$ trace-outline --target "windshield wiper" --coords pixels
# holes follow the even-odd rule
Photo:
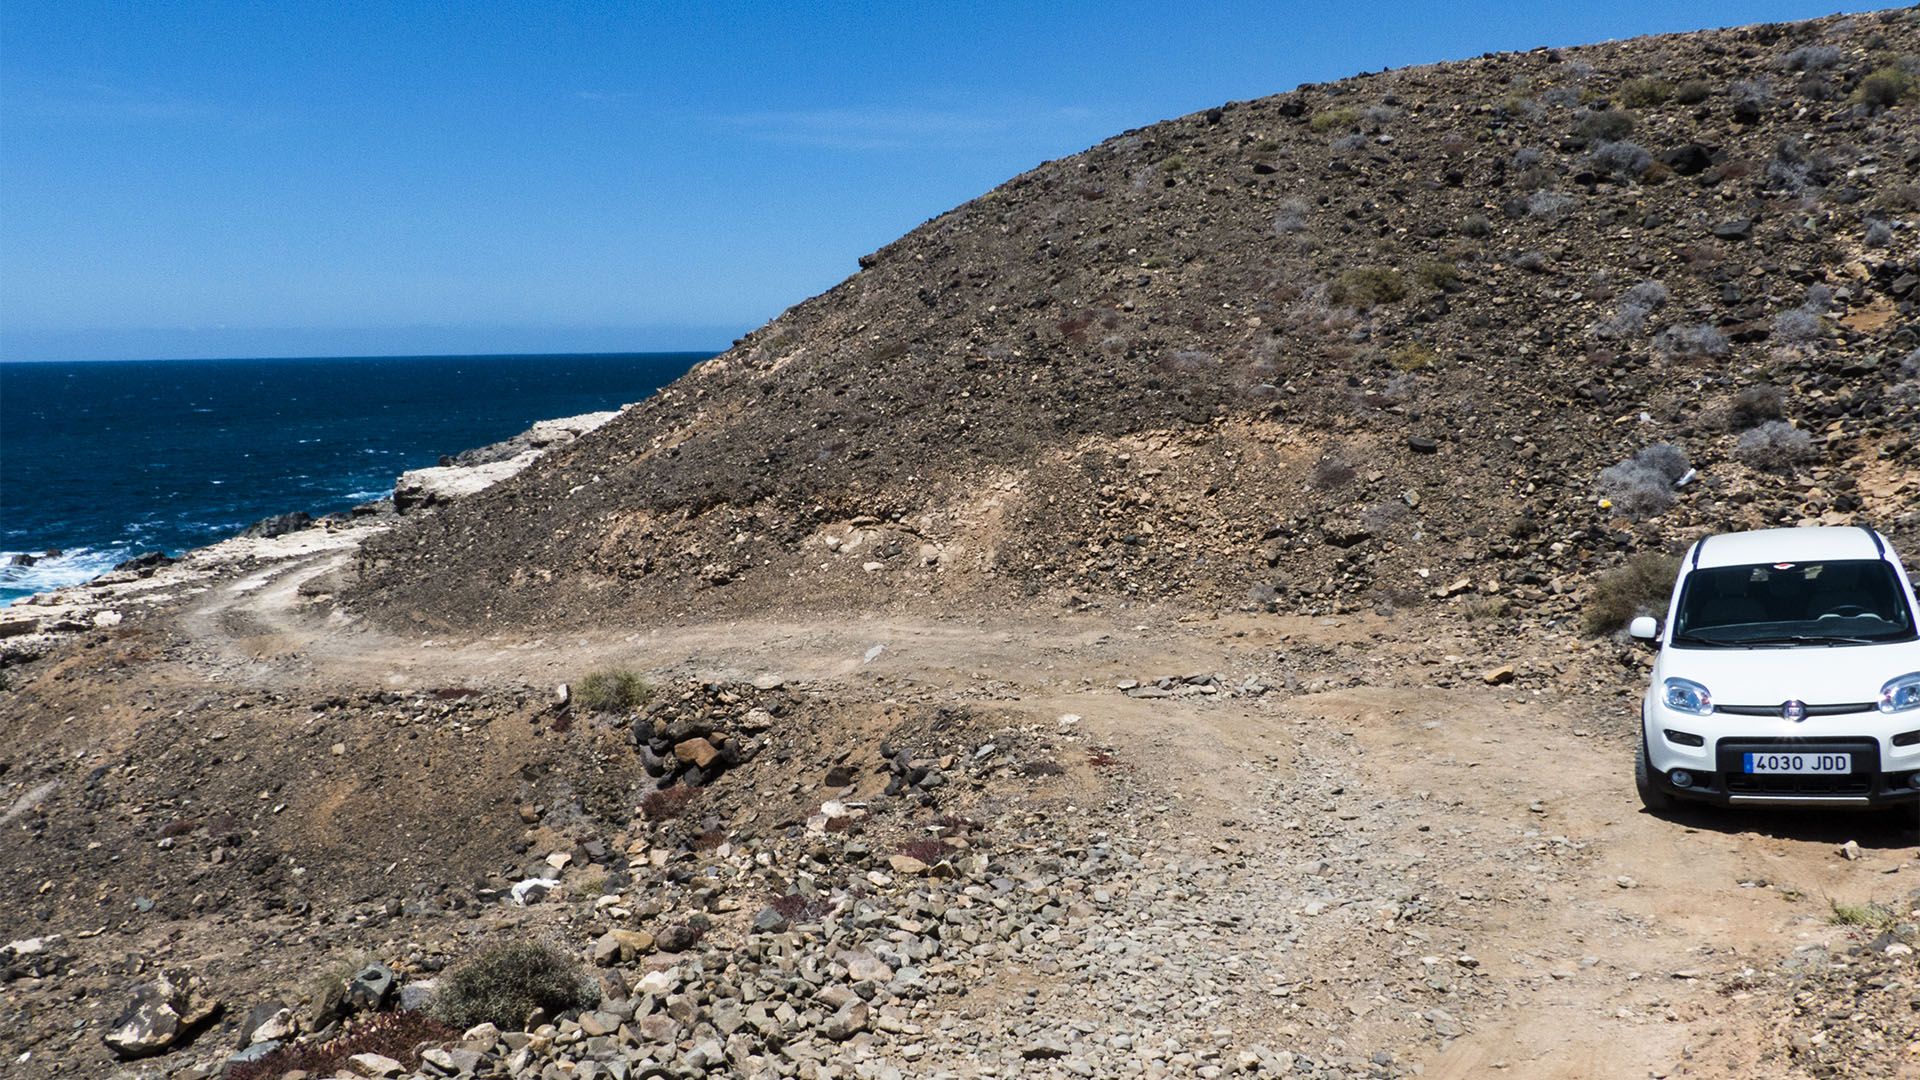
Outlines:
[[[1675,645],[1695,645],[1713,648],[1727,648],[1736,647],[1745,643],[1708,638],[1695,635],[1677,635],[1672,640]]]
[[[1828,645],[1872,644],[1879,643],[1874,639],[1843,636],[1809,635],[1782,635],[1750,638],[1737,643],[1741,645],[1791,645],[1795,644]]]

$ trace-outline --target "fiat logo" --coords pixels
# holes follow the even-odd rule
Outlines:
[[[1796,723],[1804,721],[1808,715],[1808,709],[1804,702],[1797,700],[1789,700],[1781,706],[1781,715],[1783,719]]]

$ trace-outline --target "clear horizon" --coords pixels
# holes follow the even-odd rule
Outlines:
[[[1070,155],[1120,132],[1210,107],[1370,71],[1513,50],[1826,15],[1830,7],[1789,0],[1715,0],[1682,6],[1639,0],[1600,5],[1232,2],[1171,8],[1137,1],[1039,8],[993,0],[961,9],[863,4],[541,5],[490,0],[454,7],[402,5],[384,9],[20,0],[0,14],[6,45],[0,68],[0,221],[0,361],[712,351],[857,271],[857,258],[1044,161]]]

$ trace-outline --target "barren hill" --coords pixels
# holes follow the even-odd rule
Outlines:
[[[1912,463],[1920,378],[1913,356],[1919,147],[1914,121],[1920,31],[1910,11],[1523,52],[1373,74],[1216,108],[1127,133],[1019,176],[862,259],[860,273],[792,309],[591,437],[484,496],[400,530],[367,552],[360,603],[454,624],[834,604],[943,604],[1024,594],[1070,603],[1162,596],[1308,612],[1412,602],[1465,577],[1536,605],[1628,551],[1709,529],[1848,514],[1913,537],[1912,498],[1886,463]],[[1647,529],[1595,502],[1599,471],[1659,442],[1680,446],[1703,477]]]

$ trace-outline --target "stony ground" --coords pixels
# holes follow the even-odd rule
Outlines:
[[[1164,610],[687,623],[590,635],[403,636],[348,622],[313,587],[344,554],[321,551],[202,577],[143,611],[117,586],[126,621],[8,671],[4,920],[18,939],[6,955],[4,1049],[11,1076],[208,1076],[238,1048],[249,1013],[278,1004],[310,1045],[367,1021],[327,1012],[340,982],[369,963],[384,963],[415,1005],[463,961],[497,942],[548,940],[579,961],[606,998],[529,1032],[446,1034],[426,1060],[373,1041],[414,1075],[544,1076],[1895,1076],[1920,1064],[1920,990],[1909,949],[1920,884],[1911,817],[1641,813],[1627,777],[1638,660],[1611,642],[1464,616],[1464,604],[1414,614],[1296,617]],[[181,1047],[118,1063],[102,1041],[136,986],[166,972],[224,1010]],[[552,686],[614,664],[646,672],[658,696],[635,715],[555,709]],[[647,791],[700,767],[673,752],[695,738],[716,751],[699,795],[650,819]],[[512,886],[543,877],[556,884],[517,905]]]
[[[145,1078],[229,1075],[742,1076],[1830,1077],[1920,1074],[1914,817],[1640,811],[1628,777],[1645,655],[1581,627],[1615,569],[1712,531],[1795,523],[1870,524],[1920,552],[1920,334],[1915,328],[1920,18],[1906,10],[1515,54],[1364,76],[1168,120],[1038,168],[913,232],[680,382],[483,491],[405,514],[232,543],[9,610],[0,627],[0,1067],[7,1075]],[[460,1032],[421,1019],[493,945],[543,943],[581,966],[599,1001]],[[594,710],[583,676],[622,668],[653,682],[649,705]]]

